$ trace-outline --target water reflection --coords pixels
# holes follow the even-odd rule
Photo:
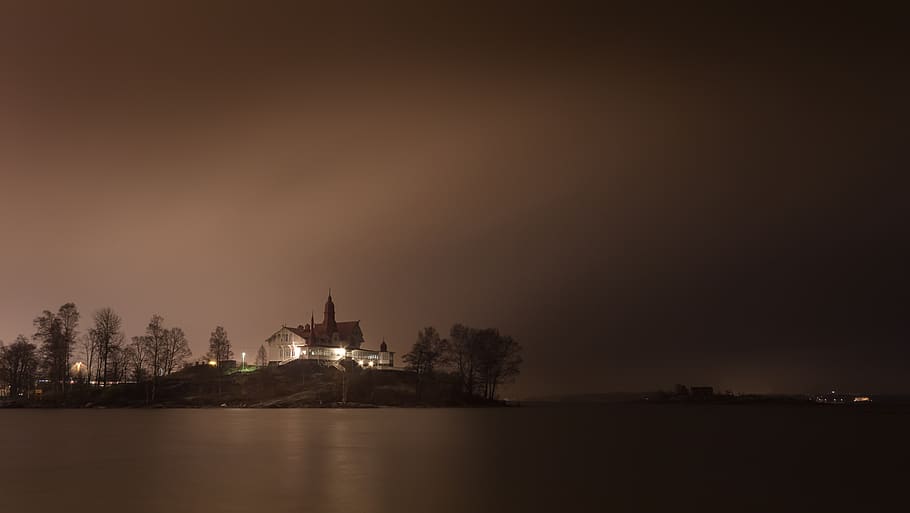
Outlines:
[[[739,510],[774,508],[780,501],[818,511],[825,497],[805,493],[811,486],[850,481],[851,487],[838,494],[836,504],[869,499],[861,490],[882,486],[890,476],[900,476],[900,468],[892,472],[874,460],[875,454],[888,453],[890,440],[900,440],[910,417],[846,411],[758,408],[626,407],[483,409],[265,410],[39,410],[0,411],[0,512],[154,512],[428,512],[591,511]]]

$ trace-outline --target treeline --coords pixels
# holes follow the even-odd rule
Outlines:
[[[160,314],[152,316],[143,334],[131,337],[128,342],[124,332],[122,319],[112,308],[102,308],[92,315],[90,328],[84,334],[79,332],[80,314],[75,304],[67,302],[55,312],[47,310],[34,319],[35,333],[30,338],[20,334],[9,347],[0,342],[0,382],[8,385],[11,398],[28,397],[40,381],[47,382],[51,391],[65,398],[69,388],[78,384],[92,383],[100,385],[129,381],[148,384],[148,400],[154,400],[159,379],[181,368],[191,354],[188,341],[183,330],[178,327],[166,327]],[[81,361],[73,366],[73,355],[78,352]]]
[[[454,392],[461,397],[475,397],[490,400],[496,399],[499,386],[513,381],[519,374],[522,361],[520,344],[511,337],[503,335],[496,329],[478,329],[456,323],[450,330],[448,339],[442,338],[435,328],[427,327],[420,331],[413,348],[402,357],[408,368],[416,373],[416,394],[419,402],[427,385],[432,383],[447,382],[455,385]]]

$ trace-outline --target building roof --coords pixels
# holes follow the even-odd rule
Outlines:
[[[306,338],[309,334],[309,332],[304,330],[302,327],[296,327],[298,328],[286,326],[285,328],[290,331],[299,336],[303,338]]]
[[[354,336],[355,330],[359,328],[359,320],[355,321],[345,321],[336,323],[338,336],[341,341],[350,341]],[[310,341],[311,331],[309,325],[300,325],[296,327],[285,327],[297,335]],[[315,323],[315,334],[317,338],[328,337],[324,323]]]

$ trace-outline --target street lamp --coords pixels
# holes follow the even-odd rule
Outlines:
[[[241,369],[243,370],[245,367],[245,359],[246,353],[244,352],[242,352],[242,364]]]

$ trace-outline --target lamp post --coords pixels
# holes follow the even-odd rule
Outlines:
[[[242,362],[241,369],[242,371],[245,367],[245,359],[246,353],[244,352],[242,352]]]

